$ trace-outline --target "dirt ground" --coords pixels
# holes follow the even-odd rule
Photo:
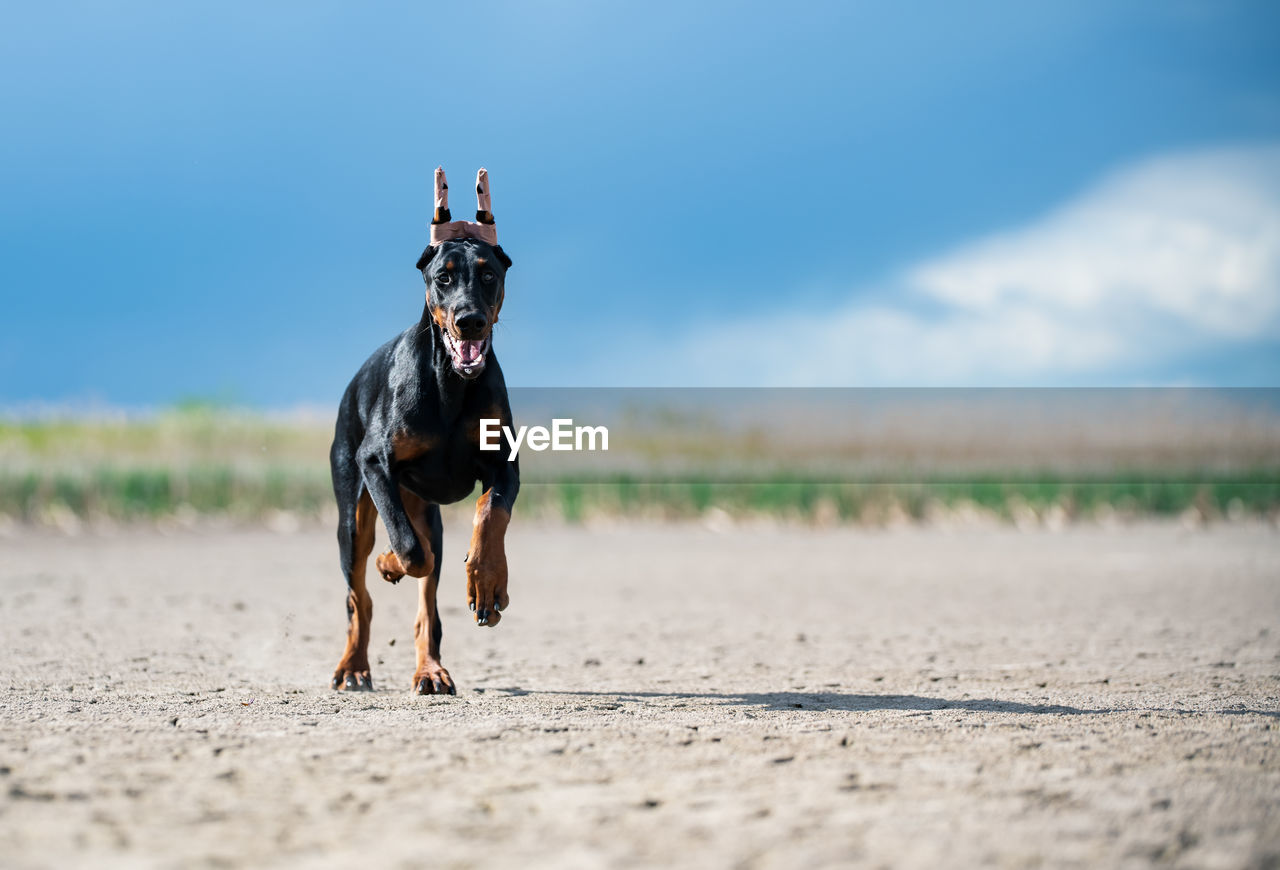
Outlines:
[[[446,663],[461,687],[456,698],[412,696],[414,588],[372,579],[375,694],[341,694],[326,688],[344,638],[344,592],[329,531],[131,530],[69,537],[13,530],[0,543],[0,630],[5,656],[0,713],[0,862],[5,867],[443,866],[516,867],[1113,866],[1278,867],[1280,853],[1280,531],[1258,523],[1189,529],[1173,524],[1026,532],[1008,528],[866,530],[625,524],[572,528],[514,523],[509,541],[512,605],[497,629],[474,628],[463,602],[464,524],[448,529],[442,586]]]

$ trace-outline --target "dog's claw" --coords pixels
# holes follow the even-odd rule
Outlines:
[[[441,695],[456,695],[456,689],[446,671],[442,668],[438,670],[419,677],[415,681],[415,692],[420,695],[428,695],[432,694]]]
[[[374,691],[371,675],[366,669],[358,671],[339,669],[331,680],[331,687],[336,690],[351,691]]]
[[[456,695],[456,688],[440,679],[429,680],[425,678],[419,682],[417,690],[418,694],[423,695],[433,694],[440,695]]]

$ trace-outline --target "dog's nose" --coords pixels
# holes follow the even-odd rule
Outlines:
[[[455,316],[455,324],[461,336],[466,339],[475,339],[480,337],[487,323],[487,318],[481,313],[473,311],[459,314]]]

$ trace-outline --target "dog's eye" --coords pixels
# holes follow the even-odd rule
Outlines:
[[[449,285],[452,281],[452,277],[450,273],[446,272],[441,272],[436,277],[436,282],[441,285]]]
[[[493,272],[489,271],[484,271],[481,276],[481,280],[485,283],[493,283],[494,280],[496,280],[496,276]]]

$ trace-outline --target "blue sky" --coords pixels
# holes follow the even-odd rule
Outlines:
[[[0,287],[0,405],[87,402],[149,407],[200,395],[271,407],[333,403],[366,354],[420,315],[423,284],[411,266],[425,243],[434,165],[461,179],[489,167],[501,241],[515,260],[496,348],[513,385],[824,384],[1275,384],[1280,362],[1280,16],[1273,3],[818,3],[800,7],[736,3],[344,4],[52,3],[7,11],[0,40]]]

